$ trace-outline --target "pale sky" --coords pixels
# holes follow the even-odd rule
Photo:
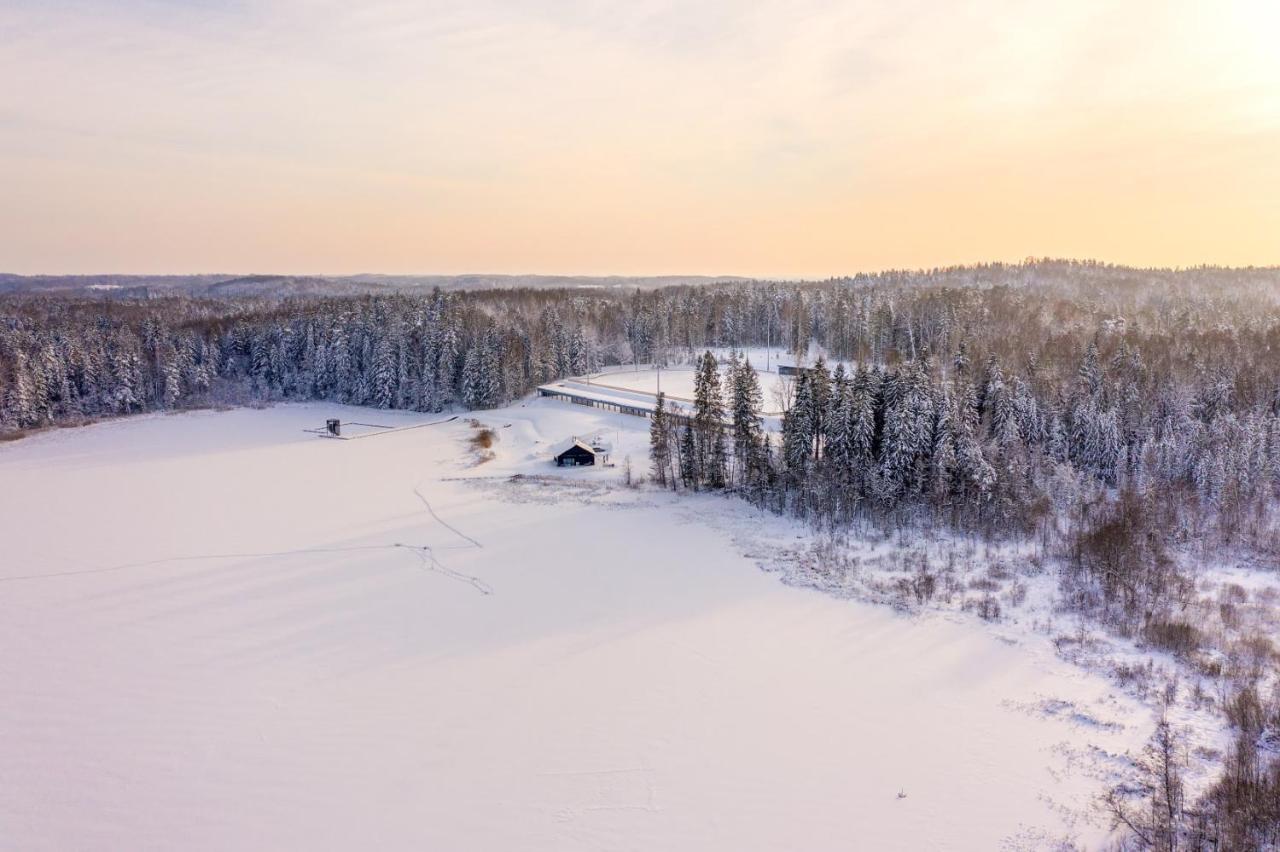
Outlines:
[[[5,0],[0,5],[0,272],[156,272],[723,274],[823,277],[866,270],[1053,256],[1159,266],[1280,263],[1280,1],[1134,0],[819,2],[815,0],[607,0],[367,0],[116,0]]]

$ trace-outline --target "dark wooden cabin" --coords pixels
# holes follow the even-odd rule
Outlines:
[[[575,439],[569,445],[566,449],[557,453],[554,457],[555,462],[557,466],[580,466],[596,464],[596,452],[588,445]]]

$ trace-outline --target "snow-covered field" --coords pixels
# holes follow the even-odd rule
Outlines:
[[[911,615],[788,585],[760,570],[733,530],[763,524],[744,504],[718,497],[679,498],[619,484],[626,455],[643,471],[646,421],[544,399],[476,416],[496,431],[495,458],[479,465],[468,440],[477,430],[465,419],[353,441],[325,441],[303,431],[331,417],[402,426],[441,418],[316,404],[139,418],[59,431],[0,446],[0,845],[15,849],[299,849],[598,850],[1049,849],[1063,837],[1092,849],[1107,833],[1091,802],[1151,732],[1151,714],[1104,680],[955,613]],[[544,450],[567,435],[610,436],[617,468],[555,471]]]

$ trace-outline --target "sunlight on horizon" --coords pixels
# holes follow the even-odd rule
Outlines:
[[[974,3],[732,2],[370,2],[19,2],[0,14],[0,143],[0,272],[665,273],[824,277],[863,270],[1056,256],[1145,265],[1280,264],[1280,5],[1252,0],[1207,5],[1189,2]]]

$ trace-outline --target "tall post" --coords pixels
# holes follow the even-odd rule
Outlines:
[[[766,372],[769,372],[770,365],[771,343],[771,321],[772,311],[767,309],[766,312],[766,335],[767,339],[766,346]]]

